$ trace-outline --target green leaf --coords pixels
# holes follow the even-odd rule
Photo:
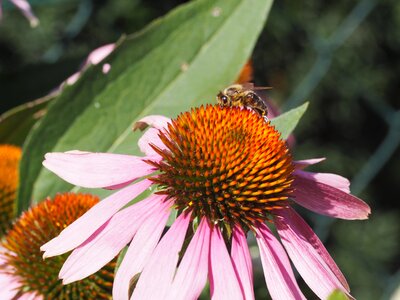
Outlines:
[[[328,300],[348,300],[348,296],[347,298],[346,294],[339,290],[336,290],[334,291],[329,295]]]
[[[126,245],[120,252],[117,258],[116,264],[114,272],[114,274],[116,274],[125,256],[128,249],[128,248]]]
[[[262,29],[272,2],[264,0],[199,0],[182,5],[164,17],[155,21],[142,31],[134,35],[122,39],[114,52],[101,64],[89,68],[73,86],[66,86],[61,95],[50,105],[48,113],[27,139],[21,166],[21,183],[19,191],[18,206],[19,212],[27,208],[31,200],[35,202],[59,192],[71,190],[72,187],[41,167],[41,162],[46,152],[65,151],[76,149],[91,151],[138,154],[137,139],[141,134],[131,130],[132,124],[140,118],[149,114],[161,114],[173,117],[180,112],[203,103],[215,103],[215,96],[220,89],[233,82],[250,55],[259,33]],[[108,74],[103,74],[102,67],[103,63],[108,63],[112,66]]]
[[[290,135],[297,125],[299,121],[307,109],[308,105],[308,102],[307,102],[296,108],[290,110],[275,118],[271,120],[271,124],[275,126],[276,129],[280,132],[283,139],[287,139],[289,135]]]
[[[28,134],[32,127],[44,114],[49,101],[54,98],[53,94],[45,97],[29,102],[13,108],[10,110],[0,115],[0,143],[6,144],[11,144],[19,146],[22,146]]]

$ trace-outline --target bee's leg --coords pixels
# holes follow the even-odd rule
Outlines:
[[[268,122],[269,120],[267,116],[267,112],[257,108],[253,109],[263,118],[265,122]]]
[[[263,118],[265,122],[269,122],[269,117],[268,119],[267,114],[264,110],[261,114],[261,115]]]

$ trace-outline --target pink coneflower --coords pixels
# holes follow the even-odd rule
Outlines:
[[[0,243],[0,300],[18,300],[61,299],[65,300],[74,299],[86,300],[93,299],[106,300],[111,298],[111,290],[115,265],[115,260],[108,264],[100,271],[90,276],[84,280],[64,286],[58,277],[59,270],[67,258],[68,254],[56,257],[43,261],[40,246],[50,239],[55,237],[70,224],[99,202],[98,197],[87,194],[80,194],[66,193],[57,195],[52,199],[46,199],[22,214],[14,223]]]
[[[139,147],[147,155],[143,157],[103,153],[73,152],[46,154],[44,166],[70,183],[84,187],[115,189],[119,190],[99,203],[67,228],[56,238],[41,247],[45,257],[55,256],[73,250],[59,273],[65,284],[82,279],[96,271],[116,256],[124,246],[129,245],[115,278],[113,288],[113,299],[197,299],[209,280],[212,299],[254,299],[251,259],[246,239],[246,234],[254,234],[258,243],[267,286],[273,299],[305,299],[295,280],[289,258],[305,281],[320,298],[326,298],[334,289],[340,289],[350,297],[348,283],[314,232],[293,209],[292,204],[297,203],[315,212],[337,218],[350,219],[366,219],[371,209],[361,200],[349,194],[349,181],[338,175],[302,171],[306,166],[322,160],[318,159],[295,162],[279,132],[262,118],[248,110],[235,107],[224,108],[210,105],[183,113],[173,120],[158,116],[149,116],[137,123],[136,127],[152,126],[139,141]],[[130,202],[149,188],[156,191],[143,200],[136,203]],[[176,219],[163,236],[170,213],[176,214]],[[275,225],[281,241],[272,233],[267,224]]]
[[[71,85],[75,84],[82,74],[89,66],[98,64],[114,51],[116,44],[112,43],[101,46],[90,52],[80,68],[80,70],[75,73],[65,80],[61,85],[61,88],[66,82],[66,84]],[[105,75],[106,74],[110,71],[111,67],[111,65],[107,63],[102,66],[102,71]]]

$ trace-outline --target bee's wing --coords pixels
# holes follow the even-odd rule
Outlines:
[[[262,86],[254,86],[254,83],[250,82],[244,82],[246,83],[241,83],[241,84],[243,88],[243,89],[256,91],[261,90],[268,90],[272,89],[272,87]]]
[[[269,90],[273,89],[273,87],[269,87],[265,86],[261,87],[262,86],[256,86],[258,87],[254,87],[251,89],[255,91],[262,90]]]
[[[246,83],[241,83],[242,88],[248,90],[254,90],[254,84],[251,82],[244,82]]]

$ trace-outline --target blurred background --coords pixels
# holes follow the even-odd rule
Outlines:
[[[252,56],[254,71],[254,81],[257,85],[272,86],[271,98],[284,112],[308,100],[311,105],[295,131],[296,142],[293,148],[295,158],[327,157],[326,161],[310,169],[340,174],[352,180],[351,192],[364,200],[372,207],[372,215],[368,221],[339,221],[302,212],[323,241],[349,281],[354,296],[359,299],[400,299],[400,295],[394,296],[395,290],[400,287],[400,98],[400,2],[396,0],[335,1],[328,4],[318,0],[299,1],[288,0],[274,2],[265,28],[261,34]],[[132,33],[142,28],[152,20],[164,14],[184,1],[165,0],[153,1],[125,0],[31,0],[31,5],[41,24],[32,29],[28,22],[10,2],[3,1],[3,14],[0,26],[0,113],[18,105],[46,95],[79,68],[90,51],[102,45],[116,41],[125,33]],[[266,289],[260,265],[255,265],[256,296],[265,300]],[[303,282],[302,287],[309,299],[315,298]]]

